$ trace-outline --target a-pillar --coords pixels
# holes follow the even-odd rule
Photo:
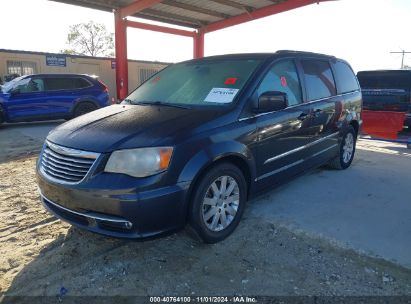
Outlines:
[[[115,44],[116,66],[116,77],[117,99],[122,100],[127,97],[128,93],[128,71],[127,48],[127,29],[126,20],[122,18],[119,11],[115,11]]]

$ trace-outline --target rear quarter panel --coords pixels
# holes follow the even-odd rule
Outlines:
[[[360,133],[360,129],[362,124],[361,114],[362,108],[362,96],[361,91],[357,91],[353,92],[344,94],[344,108],[342,112],[342,116],[340,120],[342,121],[342,126],[345,127],[354,122],[354,123],[358,123],[359,128],[358,133]]]

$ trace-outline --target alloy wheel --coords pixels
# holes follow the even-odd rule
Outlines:
[[[343,159],[344,163],[348,163],[350,161],[353,154],[354,148],[354,138],[352,133],[347,133],[347,134],[344,141],[343,150]]]
[[[232,176],[221,176],[212,182],[210,186],[209,186],[203,199],[202,210],[202,217],[205,224],[210,230],[216,232],[221,231],[228,227],[233,221],[237,213],[240,201],[240,190],[237,182]]]

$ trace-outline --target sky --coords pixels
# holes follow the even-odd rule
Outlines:
[[[311,5],[280,14],[267,17],[211,33],[205,35],[205,55],[257,52],[272,52],[283,49],[317,52],[332,55],[347,60],[353,67],[355,71],[374,69],[395,69],[401,67],[401,54],[390,54],[391,51],[411,51],[411,38],[409,33],[411,16],[411,0],[340,0]],[[48,52],[57,52],[67,47],[66,42],[69,25],[92,21],[105,24],[110,32],[114,32],[114,15],[110,13],[44,0],[0,0],[0,24],[2,29],[0,37],[0,49],[7,49]],[[178,62],[192,58],[192,38],[183,37],[130,28],[128,28],[128,57],[132,59],[171,62]],[[405,56],[405,64],[411,66],[411,53]]]

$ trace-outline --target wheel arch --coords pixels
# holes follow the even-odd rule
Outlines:
[[[209,148],[201,151],[191,158],[182,171],[179,178],[180,182],[190,180],[190,185],[187,191],[185,208],[188,214],[194,191],[200,180],[210,169],[219,164],[225,162],[230,163],[238,167],[243,174],[247,184],[247,196],[248,198],[253,191],[253,182],[256,176],[255,167],[255,162],[250,150],[244,145],[237,142],[231,142]],[[222,146],[232,148],[223,152],[220,150]],[[221,151],[218,154],[217,151]]]
[[[356,136],[360,135],[359,134],[360,129],[360,125],[358,121],[356,120],[352,120],[349,122],[349,126],[350,124],[354,129],[356,133]]]
[[[91,98],[83,98],[85,99],[80,99],[75,101],[72,106],[71,111],[71,115],[73,115],[75,110],[80,104],[85,103],[92,103],[95,107],[96,105],[96,109],[99,109],[100,107],[100,106],[96,101]]]
[[[0,105],[0,124],[7,121],[7,118],[6,113],[3,106],[2,105],[1,103]]]
[[[247,184],[247,197],[249,194],[252,180],[251,175],[252,177],[252,172],[248,162],[243,156],[235,153],[229,153],[218,157],[209,163],[202,167],[198,173],[194,178],[190,186],[189,190],[188,197],[191,198],[195,187],[204,175],[212,168],[222,163],[228,163],[232,164],[238,168],[242,172]]]

